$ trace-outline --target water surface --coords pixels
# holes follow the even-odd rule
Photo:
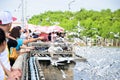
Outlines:
[[[74,69],[74,80],[120,80],[120,48],[108,47],[96,47],[98,46],[90,47],[91,46],[83,47],[78,47],[78,45],[75,49],[75,53],[87,59],[87,62],[81,62],[77,61],[75,66]]]

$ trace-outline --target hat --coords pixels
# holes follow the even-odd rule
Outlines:
[[[17,18],[13,17],[12,16],[10,12],[8,11],[0,11],[0,24],[7,24],[12,22],[13,21],[17,20]]]

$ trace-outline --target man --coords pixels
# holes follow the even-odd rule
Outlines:
[[[11,27],[13,19],[16,19],[14,18],[13,18],[10,12],[6,11],[0,11],[0,28],[3,29],[6,35],[6,38],[9,38],[14,40],[14,42],[16,42],[14,38],[10,36],[9,35],[8,33]],[[6,71],[4,72],[8,71],[10,73],[6,75],[16,76],[15,75],[14,73],[18,72],[19,73],[20,72],[21,73],[17,68],[16,70],[14,69],[11,70],[11,68],[9,60],[9,52],[7,47],[6,45],[6,49],[0,54],[0,58],[1,62],[3,65]],[[13,74],[10,74],[11,73]],[[16,75],[17,75],[17,74],[16,73]]]
[[[10,38],[15,39],[11,37],[8,35],[9,30],[10,30],[12,25],[12,21],[16,20],[14,19],[16,18],[12,17],[11,13],[7,11],[0,11],[0,28],[1,28],[5,31],[7,39],[8,38]]]
[[[10,47],[16,47],[17,46],[17,42],[16,39],[8,35],[10,34],[8,33],[11,28],[12,24],[12,21],[16,20],[16,18],[12,17],[11,13],[7,11],[1,11],[0,14],[0,28],[1,28],[5,31],[6,35],[7,40],[8,39],[7,43],[8,45],[7,44],[9,51],[10,49]],[[14,63],[13,62],[10,58],[10,64]],[[7,64],[7,66],[8,66],[8,65]]]

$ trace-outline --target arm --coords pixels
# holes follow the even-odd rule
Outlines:
[[[31,46],[29,47],[25,45],[20,46],[21,49],[34,49],[34,46]]]
[[[11,71],[10,71],[6,68],[4,66],[0,60],[0,65],[1,65],[5,73],[8,77],[8,80],[19,80],[20,76],[21,78],[22,73],[20,69],[11,69]]]
[[[10,71],[5,68],[1,61],[0,60],[0,65],[1,65],[6,75],[9,76],[10,75]]]
[[[44,37],[39,37],[37,38],[31,38],[27,40],[25,40],[24,39],[23,44],[28,44],[26,43],[33,42],[38,40],[42,40],[43,38]]]
[[[25,45],[23,45],[19,48],[22,48],[20,50],[20,54],[26,53],[30,52],[31,48],[33,51],[34,47],[35,46],[31,46],[29,47]]]
[[[15,38],[9,35],[9,33],[6,33],[6,37],[13,40],[17,40]]]

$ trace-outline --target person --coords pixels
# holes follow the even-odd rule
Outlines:
[[[55,41],[57,37],[56,31],[55,33],[54,30],[51,34],[51,41],[54,42],[55,42]]]
[[[7,40],[5,39],[5,34],[4,31],[2,29],[0,29],[0,57],[1,57],[2,54],[1,54],[4,50],[6,46],[5,46],[5,41]],[[4,74],[4,71],[1,64],[0,64],[0,80],[2,80],[5,79],[5,74]],[[1,58],[0,58],[1,59]]]
[[[11,52],[10,48],[13,47],[14,49],[17,45],[17,41],[9,38],[8,39],[7,43],[9,52]],[[11,58],[9,58],[11,67],[14,63],[16,61]]]
[[[29,34],[27,30],[28,29],[21,29],[21,34],[20,38],[24,39],[28,39],[28,34]]]
[[[51,33],[49,33],[48,36],[48,41],[51,41]]]
[[[1,61],[2,57],[5,61],[6,57],[5,59],[3,55],[5,55],[1,52],[5,52],[4,51],[6,47],[6,43],[7,45],[5,35],[4,31],[0,28],[0,80],[5,80],[6,78],[5,72],[7,75],[8,79],[14,80],[14,79],[18,77],[19,76],[13,75],[12,74],[12,73],[15,74],[12,72],[11,72],[5,68],[5,67]],[[16,74],[20,75],[19,72],[16,72]],[[16,76],[16,77],[15,78],[15,76]]]
[[[17,43],[16,39],[10,36],[9,35],[9,31],[11,28],[13,18],[15,21],[14,17],[11,17],[11,13],[7,11],[0,11],[0,28],[1,28],[5,31],[6,37],[8,40],[9,41],[10,39],[10,44],[8,44],[8,48],[10,47],[14,47],[18,44]]]
[[[7,44],[5,44],[5,47],[4,52],[3,50],[0,54],[0,62],[1,66],[4,70],[5,71],[4,74],[5,72],[7,76],[11,76],[11,77],[15,76],[15,78],[17,78],[21,76],[21,72],[19,69],[12,69],[10,65],[9,56],[9,52],[7,46]],[[6,39],[9,38],[13,39],[14,41],[14,38],[10,36],[9,35],[8,33],[10,29],[12,24],[13,18],[10,12],[8,11],[0,11],[0,29],[2,29],[5,33]],[[0,80],[4,80],[2,79],[0,79]],[[2,48],[1,46],[0,49]],[[0,40],[1,42],[1,38]],[[2,75],[1,73],[0,75]],[[20,75],[18,75],[19,73]],[[13,80],[12,78],[11,80]]]
[[[12,39],[10,38],[8,38],[7,43],[9,52],[11,52],[10,48],[13,47],[14,49],[17,45],[17,42],[15,38],[12,37]],[[16,60],[14,60],[11,58],[9,58],[11,67],[15,61]],[[11,36],[10,35],[10,37],[11,37]]]
[[[11,30],[10,35],[11,36],[17,40],[18,45],[16,46],[16,50],[19,52],[21,48],[28,48],[29,50],[29,47],[21,46],[24,44],[25,45],[30,42],[33,42],[38,40],[42,40],[43,38],[42,37],[34,38],[26,39],[22,39],[20,38],[21,34],[21,30],[20,26],[17,26],[15,27]],[[30,49],[32,48],[31,46]]]
[[[32,35],[33,37],[34,38],[38,38],[38,36],[34,31]]]

